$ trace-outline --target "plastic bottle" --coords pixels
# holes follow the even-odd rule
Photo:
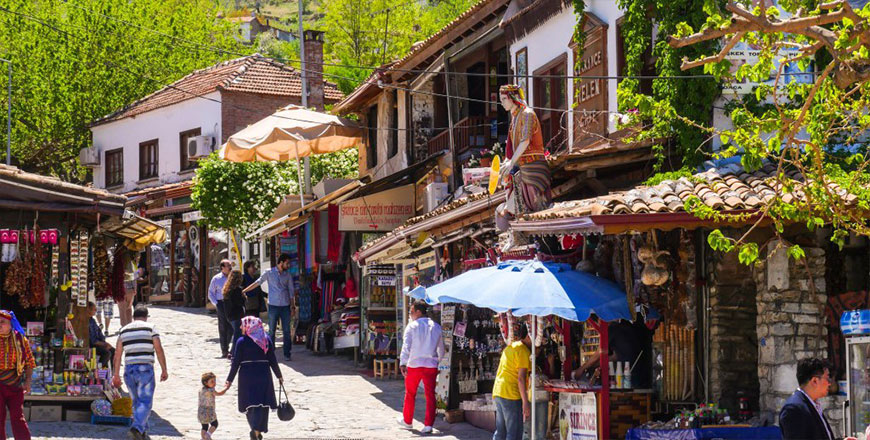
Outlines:
[[[629,361],[625,361],[623,371],[623,388],[628,389],[632,389],[631,378],[631,369]]]
[[[616,362],[616,369],[615,373],[616,383],[616,388],[618,389],[622,389],[623,387],[623,376],[622,363],[620,362]]]
[[[616,373],[614,367],[614,362],[610,360],[609,364],[610,380],[610,388],[613,389],[617,388],[617,382]]]

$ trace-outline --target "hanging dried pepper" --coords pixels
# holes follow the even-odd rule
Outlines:
[[[107,290],[110,296],[117,302],[122,302],[125,298],[125,277],[126,251],[124,247],[120,244],[116,246],[113,255],[113,261],[111,274],[108,283]]]
[[[110,272],[112,268],[104,239],[100,236],[95,236],[93,244],[93,263],[91,275],[94,284],[94,294],[96,299],[101,300],[112,296],[112,292],[108,290]]]
[[[26,293],[28,285],[28,269],[26,261],[25,263],[26,253],[20,249],[15,259],[7,270],[6,277],[4,284],[4,293],[11,296],[18,295],[20,296]],[[20,243],[21,238],[19,238],[19,247]],[[22,235],[26,236],[26,234],[20,234]]]
[[[43,307],[47,288],[45,276],[45,255],[42,243],[39,237],[39,227],[35,226],[33,232],[34,242],[30,253],[29,270],[30,285],[26,295],[21,297],[19,301],[23,307]]]

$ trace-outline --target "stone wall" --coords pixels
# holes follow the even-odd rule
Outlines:
[[[433,80],[428,80],[417,89],[421,93],[416,93],[412,94],[412,115],[413,123],[412,144],[414,161],[419,162],[428,156],[428,142],[430,138],[434,136],[434,111],[435,105],[433,93],[434,93],[434,84]]]
[[[827,299],[825,285],[825,252],[822,248],[802,245],[807,257],[806,263],[788,258],[785,245],[777,249],[776,242],[770,242],[767,256],[762,255],[755,271],[754,277],[757,288],[758,375],[760,388],[760,410],[772,412],[776,417],[787,398],[797,389],[796,368],[798,360],[809,357],[827,358],[826,329],[824,325],[824,305]],[[842,436],[843,427],[841,411],[842,399],[830,397],[823,399],[826,414],[836,435]]]
[[[734,409],[738,408],[738,393],[743,392],[750,402],[757,402],[759,397],[758,358],[756,327],[756,286],[753,280],[751,267],[741,264],[738,260],[736,252],[724,253],[711,253],[708,261],[710,310],[710,400],[725,408]]]

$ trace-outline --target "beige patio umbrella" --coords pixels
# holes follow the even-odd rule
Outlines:
[[[338,151],[358,145],[362,142],[363,130],[352,121],[328,114],[310,110],[294,105],[290,105],[230,136],[219,152],[221,159],[237,162],[295,160],[315,154],[324,154]]]

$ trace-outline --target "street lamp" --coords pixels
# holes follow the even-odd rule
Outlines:
[[[6,165],[11,167],[11,120],[12,98],[12,62],[9,60],[0,58],[0,62],[5,62],[8,66],[8,83],[7,116],[7,135],[6,158]]]

